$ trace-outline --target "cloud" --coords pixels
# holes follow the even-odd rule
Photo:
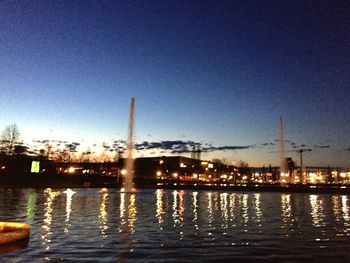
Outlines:
[[[138,150],[156,150],[154,149],[163,150],[169,150],[173,153],[183,153],[192,151],[192,149],[195,145],[199,145],[191,141],[174,140],[172,141],[168,140],[166,141],[156,142],[152,142],[144,141],[140,143],[135,144],[135,148]]]
[[[322,149],[330,148],[330,145],[314,145],[315,148]]]
[[[275,146],[276,144],[277,143],[269,142],[265,142],[267,143],[262,143],[259,145],[264,146]]]
[[[215,146],[203,148],[203,151],[207,152],[216,151],[220,151],[235,150],[233,151],[238,150],[243,150],[252,148],[256,147],[253,145],[248,145],[244,146],[227,146],[213,147]]]
[[[77,152],[77,148],[80,144],[81,143],[72,142],[70,143],[66,143],[65,146],[70,152]]]
[[[186,153],[190,153],[195,150],[199,149],[203,152],[223,151],[234,150],[242,150],[256,147],[252,145],[242,146],[223,146],[215,147],[208,143],[198,143],[193,141],[171,140],[165,140],[167,141],[154,142],[142,141],[144,142],[135,144],[136,150],[159,150],[162,152],[170,151],[170,153],[177,154]]]
[[[126,140],[117,140],[113,141],[113,144],[125,144],[126,142]]]

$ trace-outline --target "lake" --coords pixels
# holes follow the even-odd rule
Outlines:
[[[350,255],[350,200],[348,195],[289,193],[204,191],[184,190],[138,190],[134,193],[122,193],[117,189],[72,189],[75,193],[68,189],[0,189],[0,221],[26,222],[32,226],[30,239],[27,247],[14,253],[0,254],[0,262],[162,262],[215,262],[230,261],[253,262],[347,261]]]

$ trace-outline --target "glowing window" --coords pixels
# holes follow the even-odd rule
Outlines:
[[[40,161],[32,161],[31,166],[31,173],[39,173],[40,171]]]

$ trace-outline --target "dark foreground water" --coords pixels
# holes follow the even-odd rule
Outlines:
[[[301,262],[320,261],[345,262],[350,261],[350,201],[348,196],[325,194],[320,195],[272,193],[158,190],[138,190],[135,194],[121,193],[117,190],[85,189],[72,189],[77,193],[73,194],[65,189],[0,189],[0,221],[16,221],[29,223],[32,227],[29,245],[24,249],[13,253],[0,255],[0,262],[157,262],[220,262],[224,261],[239,262],[271,261],[278,262]]]

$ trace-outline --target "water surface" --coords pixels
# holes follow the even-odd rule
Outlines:
[[[115,189],[74,189],[74,194],[64,189],[0,189],[0,221],[10,221],[25,222],[32,225],[31,235],[28,247],[15,253],[0,255],[0,262],[117,262],[208,262],[231,261],[261,262],[340,261],[347,261],[350,254],[350,212],[348,196],[327,194],[313,195],[298,193],[271,193],[171,190],[139,190],[135,193],[123,193]]]

